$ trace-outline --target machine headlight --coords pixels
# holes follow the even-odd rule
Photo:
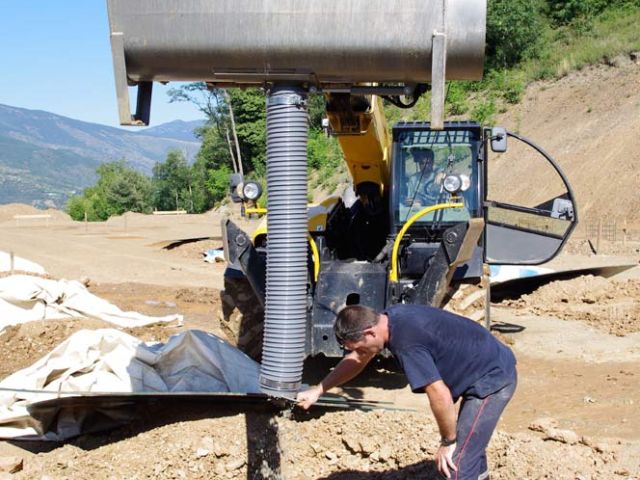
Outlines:
[[[452,174],[445,177],[443,181],[443,186],[446,191],[452,194],[465,191],[470,187],[471,183],[470,179],[467,175],[461,174]]]
[[[456,193],[461,190],[462,183],[460,177],[456,175],[449,175],[445,177],[443,182],[443,186],[446,191],[452,194]]]
[[[260,184],[256,182],[248,182],[244,184],[243,191],[243,195],[245,199],[251,200],[255,200],[259,198],[262,192],[262,188]]]

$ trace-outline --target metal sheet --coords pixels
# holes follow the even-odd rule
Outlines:
[[[161,416],[169,421],[195,409],[203,416],[211,417],[239,413],[271,414],[294,407],[294,402],[261,394],[184,392],[178,393],[125,393],[81,394],[35,402],[27,407],[31,418],[29,424],[50,440],[63,440],[82,434],[107,430],[131,423],[136,420],[151,417],[157,420],[159,411],[166,412]],[[388,402],[367,401],[343,397],[322,396],[309,413],[296,410],[298,414],[317,415],[328,411],[351,410],[355,409],[366,411],[379,409],[388,410],[415,411],[411,409],[399,408]],[[64,420],[75,419],[77,422],[71,435]],[[19,438],[24,440],[35,439],[30,436]]]
[[[521,230],[507,226],[497,225],[489,223],[486,228],[486,261],[491,264],[524,264],[537,265],[549,260],[558,252],[564,241],[560,238],[556,238],[530,231]]]

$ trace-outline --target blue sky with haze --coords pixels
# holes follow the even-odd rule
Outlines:
[[[0,0],[0,104],[36,110],[43,110],[80,120],[119,127],[110,45],[106,0]],[[154,87],[151,115],[151,126],[178,119],[185,120],[202,119],[203,115],[192,105],[184,103],[169,104],[166,89],[179,84],[173,83],[166,87],[155,82]]]

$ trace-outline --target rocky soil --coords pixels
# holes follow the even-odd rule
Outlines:
[[[612,281],[605,278],[589,275],[566,281],[554,281],[540,288],[531,294],[522,296],[519,300],[505,303],[523,312],[544,315],[551,315],[558,318],[580,321],[612,335],[623,336],[632,333],[640,332],[640,284],[640,280]]]
[[[23,470],[12,477],[18,479],[28,478],[73,479],[77,478],[126,479],[243,479],[247,478],[292,479],[439,479],[431,459],[437,448],[437,430],[433,422],[422,413],[374,412],[350,412],[326,414],[318,418],[290,418],[265,414],[215,413],[210,410],[205,412],[178,413],[172,424],[160,425],[161,420],[132,425],[115,432],[82,438],[46,453],[40,453],[25,462]],[[616,441],[604,442],[582,437],[574,432],[544,426],[545,420],[533,423],[529,432],[512,434],[498,432],[492,441],[489,453],[493,478],[508,480],[533,479],[614,479],[633,478],[634,463],[629,443]]]

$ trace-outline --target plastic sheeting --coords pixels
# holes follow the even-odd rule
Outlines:
[[[224,251],[221,249],[207,249],[203,254],[205,262],[210,263],[224,262],[225,260],[224,255]]]
[[[27,275],[13,275],[0,279],[0,331],[8,326],[37,320],[58,319],[76,317],[89,317],[98,318],[118,326],[128,328],[144,326],[153,324],[175,322],[182,325],[183,316],[178,314],[160,317],[151,317],[135,312],[124,312],[114,305],[90,293],[84,285],[77,281],[53,280]]]
[[[17,256],[13,256],[9,253],[0,250],[0,272],[18,271],[35,273],[38,274],[45,274],[46,272],[42,266],[36,263]]]
[[[92,424],[91,409],[53,412],[50,418],[33,418],[29,413],[28,406],[35,402],[87,393],[192,392],[221,392],[256,393],[260,391],[258,382],[259,364],[234,347],[212,334],[195,330],[188,331],[171,337],[166,344],[149,344],[115,329],[96,330],[84,330],[77,332],[32,366],[12,374],[0,383],[0,438],[14,438],[58,441],[76,436],[84,432],[97,430],[97,426]],[[109,427],[108,415],[101,415],[99,429]],[[122,423],[114,414],[112,427]]]
[[[549,268],[533,266],[501,265],[492,265],[490,268],[490,281],[492,285],[497,285],[515,279],[530,278],[554,272],[554,270]]]

